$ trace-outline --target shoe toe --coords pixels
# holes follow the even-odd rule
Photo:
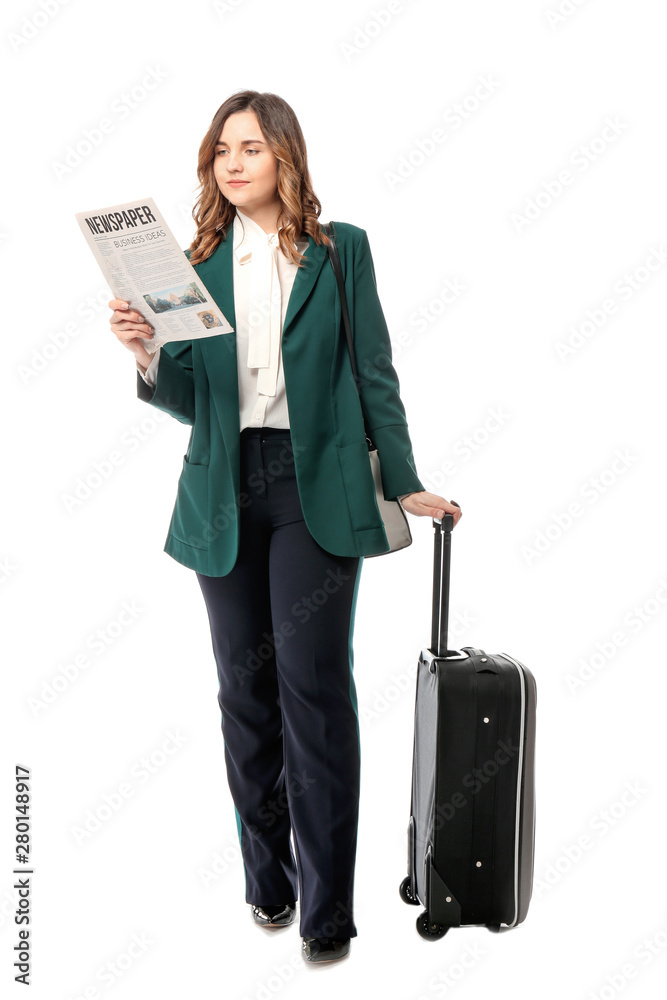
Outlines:
[[[295,917],[296,909],[296,903],[280,905],[262,906],[251,903],[251,911],[255,922],[262,926],[273,927],[287,926],[292,923]]]
[[[313,962],[326,962],[335,961],[344,957],[349,953],[350,947],[350,938],[341,941],[327,938],[306,937],[302,939],[303,956],[306,961]]]

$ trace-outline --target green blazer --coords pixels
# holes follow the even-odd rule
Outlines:
[[[282,331],[282,359],[297,482],[306,525],[317,542],[327,551],[341,556],[361,556],[388,552],[389,545],[377,505],[361,409],[349,359],[335,277],[326,248],[309,237],[303,267],[297,271]],[[249,501],[240,484],[240,419],[235,332],[166,344],[162,346],[155,388],[148,385],[137,371],[137,396],[192,427],[164,549],[176,561],[205,575],[224,576],[234,567],[238,553],[240,511]],[[358,371],[369,434],[378,450],[386,499],[425,489],[417,474],[398,378],[391,362],[390,338],[376,288],[374,267],[366,230],[337,221],[338,243],[352,325]],[[236,324],[233,287],[233,227],[212,255],[194,268],[233,328]]]

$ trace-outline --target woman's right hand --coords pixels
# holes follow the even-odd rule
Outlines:
[[[110,323],[111,330],[123,345],[133,353],[141,366],[147,368],[154,356],[146,351],[143,345],[144,340],[153,338],[153,327],[145,321],[144,317],[138,311],[129,309],[129,303],[123,300],[113,299],[107,304],[113,311]]]

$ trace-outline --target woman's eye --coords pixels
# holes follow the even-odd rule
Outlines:
[[[251,148],[247,148],[246,152],[250,152],[254,154],[258,154],[259,150]],[[228,150],[223,149],[219,149],[216,153],[218,156],[224,153],[228,152]]]

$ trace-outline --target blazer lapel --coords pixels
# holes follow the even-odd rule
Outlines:
[[[233,454],[237,450],[240,431],[238,378],[236,356],[236,324],[233,289],[233,242],[231,228],[228,240],[221,241],[212,255],[194,268],[201,277],[210,294],[232,327],[232,332],[202,338],[198,340],[209,381],[210,391],[214,401],[228,454]]]
[[[233,228],[229,228],[226,240],[222,240],[212,255],[195,268],[213,298],[233,328],[233,332],[198,339],[208,376],[210,387],[218,414],[228,453],[232,455],[237,451],[240,431],[238,378],[236,352],[236,323],[233,282]],[[313,290],[317,278],[328,255],[326,245],[317,243],[308,235],[308,246],[304,252],[303,266],[298,269],[291,292],[282,332],[283,337],[288,335],[300,310]]]
[[[298,312],[305,303],[312,291],[323,264],[328,256],[327,249],[324,244],[316,244],[312,237],[308,236],[308,246],[304,252],[303,266],[298,269],[291,292],[282,332],[283,337],[289,332]]]

